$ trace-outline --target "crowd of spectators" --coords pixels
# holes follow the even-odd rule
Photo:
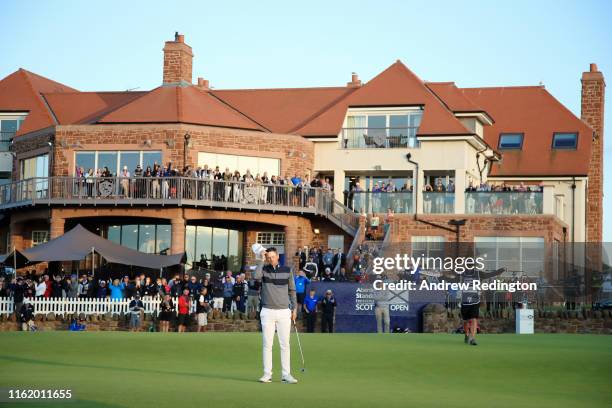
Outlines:
[[[267,172],[252,174],[248,168],[242,175],[238,170],[231,171],[227,166],[223,172],[218,165],[214,168],[207,165],[195,168],[188,166],[180,169],[170,163],[165,166],[156,163],[143,169],[139,164],[132,172],[125,166],[116,176],[107,167],[95,170],[91,168],[86,170],[82,167],[76,167],[75,171],[77,195],[88,197],[95,197],[101,194],[116,195],[125,198],[136,198],[173,199],[177,198],[232,202],[302,206],[314,206],[315,189],[319,188],[326,191],[332,191],[332,186],[328,178],[320,177],[312,178],[307,174],[302,177],[296,173],[291,176],[269,175]],[[99,184],[103,182],[112,183],[116,178],[117,183],[107,188],[100,188]]]

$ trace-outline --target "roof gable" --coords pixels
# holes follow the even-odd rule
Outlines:
[[[45,128],[55,125],[55,121],[45,102],[40,94],[42,92],[64,92],[75,91],[74,89],[23,69],[19,69],[0,81],[0,111],[28,111],[28,115],[17,133],[19,135]]]
[[[423,106],[424,111],[418,135],[462,135],[471,134],[463,125],[425,85],[420,79],[398,60],[384,71],[360,88],[345,97],[297,130],[296,133],[304,135],[334,135],[339,133],[348,108],[360,106]]]

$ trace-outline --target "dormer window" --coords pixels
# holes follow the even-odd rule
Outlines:
[[[342,133],[341,148],[411,148],[418,147],[418,142],[416,138],[416,134],[422,118],[422,109],[417,107],[409,108],[350,108]]]
[[[523,140],[523,133],[506,133],[500,135],[498,147],[501,150],[519,150],[522,148]]]
[[[0,113],[0,151],[8,151],[9,149],[10,142],[20,127],[22,122],[25,118],[25,115],[16,115],[12,113]]]
[[[559,132],[553,134],[552,148],[555,149],[577,149],[577,137],[578,137],[577,133],[563,133]]]

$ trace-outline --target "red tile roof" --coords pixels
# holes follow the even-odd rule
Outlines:
[[[356,88],[338,87],[300,88],[264,89],[212,90],[215,96],[231,105],[243,113],[256,120],[271,131],[281,133],[290,133],[303,125],[318,114],[332,105],[341,98],[354,91]]]
[[[5,111],[27,111],[29,113],[16,135],[23,134],[55,125],[55,119],[47,107],[45,102],[40,94],[43,92],[71,92],[76,90],[74,89],[23,69],[19,69],[0,81],[0,110]]]
[[[464,95],[457,87],[454,82],[426,82],[425,85],[436,94],[451,111],[456,112],[481,112],[485,109],[480,108]]]
[[[422,121],[418,131],[418,135],[466,135],[471,133],[463,125],[425,85],[423,81],[414,74],[402,62],[398,61],[360,88],[350,93],[326,110],[294,132],[305,136],[324,135],[335,135],[339,133],[348,107],[397,106],[424,106],[424,111]]]
[[[260,125],[209,93],[194,86],[161,86],[100,118],[98,123],[185,123],[245,129],[262,130]]]
[[[496,119],[495,124],[484,128],[484,137],[488,144],[495,148],[498,147],[500,133],[524,133],[522,150],[500,150],[503,156],[501,163],[493,165],[491,176],[540,176],[587,175],[591,150],[592,129],[573,114],[541,86],[523,87],[463,88],[462,93],[477,105],[482,107]],[[551,148],[552,144],[553,132],[579,132],[577,150],[556,150]]]
[[[83,124],[92,123],[106,114],[146,94],[146,92],[62,92],[60,93],[43,93],[43,97],[52,111],[60,125],[75,124]]]

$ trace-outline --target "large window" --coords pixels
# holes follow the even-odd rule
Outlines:
[[[40,244],[48,242],[49,236],[49,231],[41,230],[35,230],[33,231],[32,232],[32,247],[33,247]]]
[[[187,256],[187,264],[193,268],[199,267],[216,270],[231,270],[235,272],[239,272],[242,264],[242,233],[237,230],[204,226],[187,225],[186,230],[185,244]]]
[[[544,238],[540,237],[475,237],[475,256],[484,258],[485,270],[495,270],[499,268],[507,268],[506,275],[511,275],[515,273],[522,273],[531,276],[538,276],[542,274],[544,270],[544,257],[545,253]]]
[[[45,154],[34,157],[21,160],[20,179],[25,179],[37,177],[48,177],[49,171],[49,158],[48,154]]]
[[[404,108],[391,112],[386,112],[379,110],[353,109],[347,117],[346,123],[346,127],[343,131],[343,148],[379,148],[418,147],[418,142],[416,139],[416,134],[422,118],[422,110],[408,109]]]
[[[138,251],[147,253],[168,254],[171,242],[171,226],[164,224],[126,224],[124,225],[109,225],[107,231],[107,239],[118,244]]]
[[[256,242],[263,245],[273,246],[280,245],[284,245],[285,241],[285,232],[257,232]]]
[[[75,153],[75,168],[82,168],[86,172],[90,170],[96,171],[96,169],[103,170],[106,166],[114,177],[118,175],[125,165],[132,175],[137,165],[140,165],[144,171],[149,165],[152,169],[155,164],[162,165],[162,155],[161,151],[79,151]]]
[[[267,173],[269,177],[273,175],[280,175],[280,160],[278,159],[261,157],[221,154],[205,152],[198,152],[198,166],[203,168],[206,164],[210,168],[214,169],[217,165],[223,173],[227,167],[232,172],[237,170],[243,175],[248,169],[252,175]]]

